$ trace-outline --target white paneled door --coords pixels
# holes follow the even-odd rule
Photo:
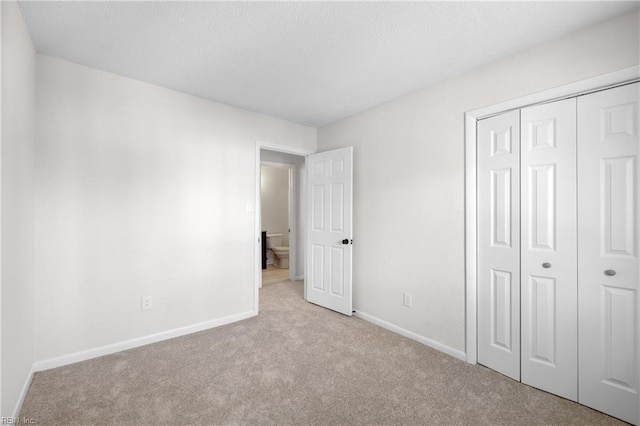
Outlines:
[[[640,85],[636,83],[584,96],[578,100],[579,120],[578,148],[579,302],[579,355],[579,386],[580,402],[635,424],[640,421],[640,403],[638,395],[639,378],[638,363],[639,350],[638,309],[639,273],[638,208],[639,104]]]
[[[576,98],[521,109],[521,345],[521,381],[525,383],[575,401],[577,397],[577,275],[576,198]]]
[[[306,296],[308,301],[347,315],[352,315],[352,192],[353,147],[347,147],[307,156],[307,192],[308,204],[307,223]]]
[[[478,362],[504,374],[516,380],[520,380],[520,276],[519,167],[520,136],[519,123],[519,111],[514,111],[484,120],[478,123],[478,250]]]

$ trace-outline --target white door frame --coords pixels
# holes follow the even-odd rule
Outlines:
[[[297,202],[301,201],[297,199],[296,192],[298,185],[297,180],[298,167],[294,164],[270,161],[261,161],[261,166],[275,167],[280,168],[285,168],[289,171],[288,178],[289,217],[288,226],[289,232],[288,236],[290,252],[289,253],[289,278],[291,281],[295,281],[298,272],[297,255],[297,246],[298,216],[296,213]]]
[[[514,109],[518,109],[530,105],[555,101],[588,93],[640,80],[640,66],[634,66],[614,72],[609,73],[511,100],[470,111],[465,113],[465,274],[466,296],[466,333],[465,342],[466,362],[473,364],[477,363],[477,212],[477,183],[476,150],[477,120]],[[640,298],[638,298],[639,308],[640,312]]]
[[[254,240],[255,244],[254,259],[254,303],[253,310],[256,315],[259,311],[259,290],[262,284],[262,272],[261,261],[262,257],[261,234],[261,202],[260,198],[261,188],[261,157],[260,152],[262,149],[305,157],[305,165],[306,163],[306,156],[315,152],[315,151],[257,140],[255,150],[255,193],[253,210],[254,212]],[[305,233],[304,228],[301,232]]]

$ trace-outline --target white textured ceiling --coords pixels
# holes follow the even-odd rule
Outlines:
[[[41,53],[250,110],[317,127],[372,107],[535,45],[638,7],[638,2],[263,2],[35,2],[22,0],[20,6],[36,47]]]

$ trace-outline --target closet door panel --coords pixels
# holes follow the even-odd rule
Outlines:
[[[522,382],[572,400],[577,400],[577,289],[576,158],[576,99],[569,99],[521,109],[521,228],[521,275],[522,289],[521,318]]]
[[[478,307],[478,362],[516,380],[520,380],[520,314],[519,310],[520,290],[519,253],[520,249],[519,228],[519,111],[514,111],[478,122]]]
[[[638,308],[639,272],[638,251],[638,159],[640,142],[638,137],[640,84],[636,83],[584,96],[578,99],[578,165],[579,285],[579,402],[638,425],[640,402],[638,396],[639,367]]]

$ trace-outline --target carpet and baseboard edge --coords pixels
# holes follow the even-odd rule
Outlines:
[[[131,349],[174,338],[243,320],[258,315],[253,311],[245,312],[166,331],[95,348],[77,352],[50,359],[35,362],[25,382],[18,402],[14,410],[14,417],[18,416],[35,372],[47,370]],[[361,311],[355,311],[355,316],[376,325],[425,345],[461,360],[466,361],[466,354],[462,351],[455,349],[436,341],[403,328]]]
[[[425,345],[466,362],[466,356],[465,352],[455,349],[436,341],[413,332],[381,319],[369,314],[355,310],[355,316],[376,325],[396,333]]]
[[[26,379],[19,396],[18,401],[17,401],[12,414],[12,419],[17,419],[20,413],[23,404],[28,392],[34,376],[35,372],[35,368],[33,365],[27,375]]]
[[[258,314],[254,310],[241,313],[165,331],[103,346],[73,353],[45,360],[35,362],[33,370],[37,372],[51,369],[99,357],[119,352],[178,337],[221,326],[253,317]]]

